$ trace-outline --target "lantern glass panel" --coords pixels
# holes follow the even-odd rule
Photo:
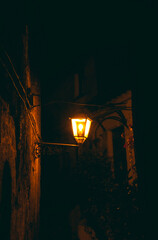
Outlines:
[[[91,122],[91,120],[89,119],[84,118],[82,119],[77,118],[75,119],[71,119],[72,123],[73,134],[75,138],[78,143],[83,143],[86,139],[88,136],[90,128]]]

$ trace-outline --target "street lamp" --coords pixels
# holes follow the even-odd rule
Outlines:
[[[70,116],[72,127],[73,135],[77,143],[77,144],[62,143],[48,142],[44,142],[41,140],[35,144],[35,149],[34,147],[35,152],[35,156],[39,156],[41,152],[45,152],[45,149],[51,149],[51,146],[58,147],[75,147],[78,153],[78,147],[85,142],[85,141],[88,137],[92,121],[92,120],[85,115],[86,114],[81,113],[81,114],[71,117]],[[49,103],[50,104],[60,103],[85,106],[86,107],[97,107],[97,110],[93,111],[94,112],[90,111],[89,110],[91,117],[93,112],[93,120],[96,124],[97,123],[95,130],[95,136],[99,127],[100,127],[105,131],[103,124],[104,121],[110,119],[118,121],[122,124],[128,128],[127,124],[127,120],[124,115],[122,111],[123,110],[131,110],[131,107],[124,105],[124,102],[122,102],[115,104],[98,105],[90,104],[85,104],[68,102],[60,101],[54,101]],[[35,105],[32,107],[37,107],[42,105]]]
[[[72,128],[74,137],[78,144],[81,144],[87,139],[89,132],[92,120],[86,117],[82,118],[71,118]]]
[[[35,146],[34,153],[36,157],[40,156],[41,151],[43,150],[44,153],[44,150],[47,146],[47,149],[51,148],[51,146],[58,147],[76,147],[77,151],[77,157],[78,155],[78,150],[79,144],[85,143],[84,142],[88,137],[91,124],[92,120],[86,116],[84,115],[80,115],[73,118],[69,118],[71,119],[73,134],[75,139],[77,143],[77,146],[76,144],[60,143],[45,142],[41,141],[41,142],[35,144]]]

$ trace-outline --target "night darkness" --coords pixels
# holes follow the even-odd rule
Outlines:
[[[152,31],[154,27],[149,27],[150,23],[146,17],[147,14],[150,18],[152,14],[153,3],[149,1],[130,1],[126,4],[124,0],[119,4],[115,1],[106,4],[82,3],[75,4],[69,3],[55,3],[51,4],[40,1],[33,3],[28,2],[24,4],[20,3],[16,5],[15,3],[8,3],[7,1],[1,9],[1,41],[9,52],[13,51],[15,44],[18,40],[19,35],[23,34],[27,23],[29,30],[29,49],[30,65],[33,72],[39,77],[44,87],[50,89],[56,87],[56,79],[61,78],[72,70],[74,61],[87,55],[103,52],[109,48],[124,48],[128,52],[129,58],[128,66],[130,71],[140,71],[147,59],[149,52],[146,44],[150,39],[149,35]],[[134,72],[130,84],[133,85],[134,77]],[[120,87],[121,88],[125,84],[125,80]]]
[[[17,4],[13,1],[4,3],[0,10],[0,26],[1,46],[7,51],[16,67],[18,74],[22,75],[21,64],[17,59],[21,59],[22,55],[21,49],[22,47],[21,36],[24,34],[26,25],[28,26],[29,38],[29,57],[31,72],[32,76],[39,80],[41,87],[41,98],[43,104],[53,100],[53,95],[64,80],[71,72],[75,72],[75,63],[90,56],[96,56],[98,60],[98,70],[108,66],[107,76],[113,80],[111,81],[106,80],[104,84],[106,100],[113,98],[122,92],[129,89],[133,91],[133,103],[135,107],[136,133],[138,147],[137,152],[137,157],[142,159],[138,164],[141,173],[142,195],[147,197],[146,207],[146,212],[143,216],[149,220],[144,228],[148,229],[149,240],[154,231],[155,222],[151,220],[156,216],[157,206],[157,202],[155,194],[157,191],[157,170],[154,166],[157,160],[156,145],[157,141],[155,140],[157,124],[156,120],[157,102],[156,98],[157,94],[157,79],[156,72],[157,66],[156,62],[157,58],[156,35],[157,30],[155,13],[156,6],[153,1],[108,1],[104,4],[97,2],[88,2],[80,1],[53,3],[47,1],[21,2]],[[48,119],[48,126],[42,125],[42,131],[45,138],[49,137],[51,133],[49,127],[52,121]],[[110,56],[115,56],[118,71],[113,72],[113,68],[110,64]],[[121,52],[124,57],[123,64],[119,64],[120,59],[116,56]],[[53,115],[53,110],[47,116],[43,116],[44,120]],[[103,78],[101,71],[98,71],[98,78]],[[53,181],[55,181],[57,172],[54,172]],[[59,193],[63,197],[65,193],[63,188],[63,193]],[[53,187],[58,191],[54,183]],[[44,193],[47,195],[49,190]],[[56,160],[55,164],[59,165]],[[49,170],[49,166],[45,167]],[[58,185],[62,185],[61,181]]]

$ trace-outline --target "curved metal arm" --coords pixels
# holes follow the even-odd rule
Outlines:
[[[103,125],[103,122],[106,120],[111,119],[117,121],[118,121],[123,125],[128,128],[129,128],[127,124],[127,120],[121,110],[116,110],[115,113],[116,113],[120,116],[111,116],[107,117],[109,116],[104,117],[101,121],[97,119],[95,120],[98,124],[98,125],[95,131],[95,137],[97,137],[97,131],[99,127],[101,127],[105,133],[106,130]]]

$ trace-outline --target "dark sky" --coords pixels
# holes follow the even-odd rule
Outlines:
[[[49,85],[55,78],[58,72],[63,72],[71,68],[75,59],[87,54],[103,50],[109,47],[118,46],[130,46],[131,58],[131,64],[139,65],[143,58],[142,53],[145,57],[145,52],[149,49],[146,45],[152,36],[150,34],[154,27],[150,25],[150,21],[153,16],[154,5],[152,1],[148,0],[110,1],[99,2],[93,1],[41,1],[20,1],[18,2],[5,0],[0,10],[0,17],[1,29],[0,27],[1,40],[7,50],[14,49],[14,43],[19,41],[18,37],[24,30],[24,26],[27,24],[29,28],[29,46],[30,64],[33,71],[40,78],[42,82]]]

